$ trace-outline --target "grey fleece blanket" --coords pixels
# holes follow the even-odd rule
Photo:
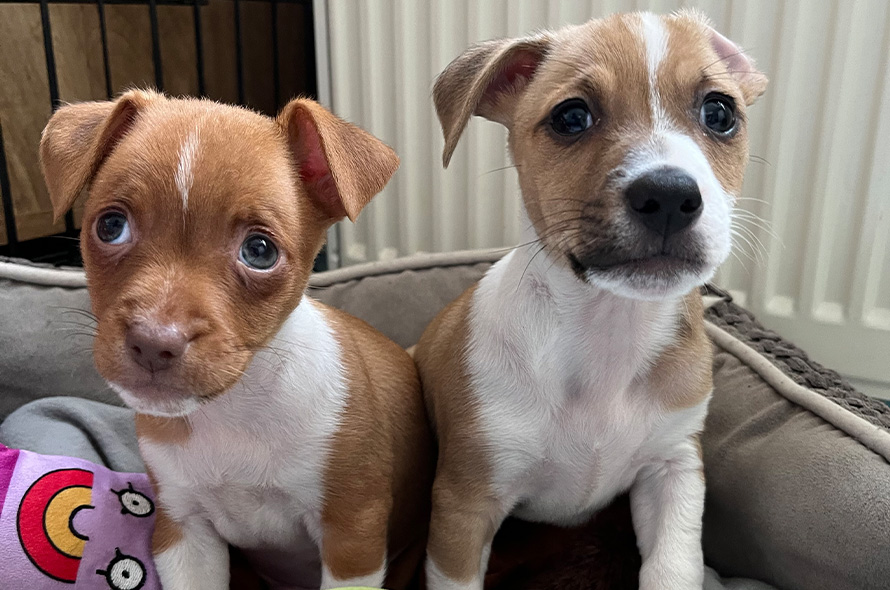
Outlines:
[[[42,399],[25,405],[10,415],[0,426],[0,443],[12,448],[24,449],[45,454],[74,456],[100,464],[117,471],[132,472],[144,472],[144,466],[138,452],[132,410],[83,399],[55,397]],[[776,590],[771,586],[757,581],[741,579],[722,579],[713,569],[707,568],[704,590]]]

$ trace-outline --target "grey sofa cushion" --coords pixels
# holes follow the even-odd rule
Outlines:
[[[879,590],[890,586],[890,432],[794,382],[759,353],[711,323],[707,329],[716,348],[714,364],[715,390],[702,438],[707,491],[703,541],[708,562],[724,575],[745,575],[760,579],[787,590],[835,589],[840,590]]]
[[[83,315],[90,308],[82,272],[52,270],[0,260],[0,420],[27,401],[49,396],[75,396],[119,405],[118,397],[110,391],[93,367],[91,347],[91,321]]]
[[[704,546],[707,560],[724,574],[755,577],[785,590],[824,588],[867,590],[890,587],[890,432],[884,426],[890,410],[836,384],[830,371],[823,373],[799,353],[792,362],[763,356],[739,339],[758,346],[762,328],[731,303],[721,303],[708,310],[708,317],[734,334],[709,323],[708,330],[716,348],[714,397],[703,438],[708,493],[705,520]],[[69,395],[104,400],[109,396],[94,370],[89,353],[73,354],[74,344],[61,340],[66,326],[62,307],[87,308],[84,277],[75,272],[60,277],[67,287],[52,287],[57,271],[0,264],[0,322],[0,418],[26,400],[52,395]],[[480,277],[492,262],[502,255],[504,250],[422,256],[322,273],[311,278],[310,294],[365,319],[401,345],[413,345],[437,311]],[[734,314],[749,324],[749,331],[728,325],[726,318]],[[783,371],[805,384],[816,378],[819,393],[794,382]]]

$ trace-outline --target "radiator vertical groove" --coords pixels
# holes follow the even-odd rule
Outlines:
[[[686,6],[700,7],[720,29],[752,55],[771,81],[766,95],[748,112],[752,159],[739,203],[741,231],[733,257],[720,270],[716,279],[765,323],[807,348],[813,356],[863,383],[882,383],[890,395],[890,118],[890,5],[884,0],[830,0],[823,2],[755,0],[434,0],[328,0],[333,109],[390,143],[400,154],[403,165],[390,185],[368,208],[356,225],[344,224],[342,262],[348,264],[419,252],[516,245],[520,235],[518,178],[506,152],[506,131],[497,124],[473,118],[445,171],[441,166],[442,136],[430,96],[435,76],[470,44],[494,37],[514,36],[626,10],[649,9],[664,13]],[[752,214],[763,220],[744,220]]]

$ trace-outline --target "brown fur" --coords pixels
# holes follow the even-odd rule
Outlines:
[[[296,100],[286,106],[277,122],[242,109],[199,100],[171,100],[158,94],[133,90],[113,103],[87,103],[60,108],[47,126],[41,146],[42,162],[57,216],[63,213],[87,183],[91,192],[85,207],[82,252],[90,283],[92,308],[99,319],[94,354],[97,366],[105,378],[137,391],[143,383],[133,381],[133,370],[122,343],[129,319],[144,316],[179,326],[191,340],[188,354],[166,377],[172,384],[209,399],[234,385],[256,351],[267,343],[296,305],[306,285],[312,261],[323,243],[328,226],[339,218],[333,203],[341,199],[353,218],[399,163],[391,150],[360,129],[340,121],[310,101]],[[221,251],[235,251],[247,232],[260,227],[275,240],[284,259],[278,268],[257,279],[238,269],[233,257],[217,255]],[[202,120],[194,183],[186,216],[173,178],[181,143]],[[94,238],[95,219],[112,207],[127,212],[133,221],[133,248],[111,248]],[[344,142],[358,147],[351,160],[341,154],[329,162],[314,149],[324,144],[332,154]],[[325,144],[313,131],[332,134]],[[239,137],[239,150],[232,150],[231,137]],[[354,168],[363,157],[369,159],[361,171]],[[104,112],[107,123],[97,122]]]
[[[152,552],[156,555],[177,544],[182,538],[182,530],[178,523],[171,519],[162,505],[156,502],[155,520],[154,529],[152,537]],[[146,466],[147,475],[157,498],[158,486],[156,480],[150,468]]]
[[[187,441],[191,433],[191,429],[188,422],[185,418],[170,418],[147,415],[137,413],[135,417],[136,433],[139,439],[147,439],[157,443],[178,444],[182,444]]]
[[[41,158],[56,216],[62,215],[85,188],[89,188],[81,244],[98,329],[93,350],[101,375],[140,396],[164,389],[209,399],[223,394],[240,379],[255,353],[270,341],[299,302],[328,227],[344,215],[353,220],[399,166],[395,153],[375,138],[308,100],[292,100],[275,120],[238,108],[200,100],[175,100],[153,92],[130,91],[113,102],[73,104],[59,110],[47,125],[41,145]],[[344,578],[371,573],[383,564],[389,530],[390,588],[405,588],[417,573],[425,543],[433,465],[431,441],[414,364],[405,352],[366,324],[329,308],[326,313],[341,345],[351,392],[341,428],[333,442],[332,460],[325,474],[324,557],[335,576]],[[178,327],[190,339],[187,351],[172,368],[149,376],[129,358],[124,341],[131,322],[148,320]],[[236,261],[242,239],[255,230],[271,236],[280,254],[279,264],[267,272],[253,272]],[[138,437],[177,445],[191,436],[186,418],[159,418],[137,414]],[[97,218],[112,209],[128,215],[132,240],[124,245],[106,245],[94,235]],[[187,208],[174,179],[183,143],[194,132],[198,138]],[[177,543],[183,532],[159,505],[154,543],[158,552]]]
[[[470,580],[478,573],[478,564],[470,564],[464,555],[480,555],[482,548],[477,542],[487,543],[495,534],[496,526],[491,514],[494,504],[488,482],[490,470],[485,454],[479,448],[479,434],[478,417],[467,395],[461,394],[470,388],[465,368],[466,340],[468,330],[469,313],[475,286],[466,291],[439,314],[425,331],[415,351],[415,357],[424,387],[426,403],[434,424],[439,445],[438,465],[433,489],[432,524],[427,552],[441,570],[454,579]]]
[[[379,569],[386,553],[389,558],[386,588],[407,588],[415,579],[423,554],[429,517],[429,492],[433,476],[431,435],[420,392],[420,384],[414,364],[408,354],[366,323],[333,308],[324,308],[325,313],[334,328],[343,353],[351,393],[342,424],[335,440],[325,478],[325,504],[322,516],[324,528],[324,559],[337,579],[347,579],[369,574]]]

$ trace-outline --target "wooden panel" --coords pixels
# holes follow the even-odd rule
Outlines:
[[[192,7],[180,6],[160,6],[158,10],[159,32],[163,75],[164,73],[164,90],[174,96],[198,94],[198,82],[196,62],[196,50],[193,11]]]
[[[1,3],[0,8],[0,81],[0,111],[19,240],[26,240],[64,231],[64,222],[52,223],[52,210],[39,167],[37,153],[41,131],[52,114],[39,5]],[[51,4],[50,16],[60,99],[66,102],[106,99],[107,95],[98,8],[93,4]],[[149,12],[147,5],[105,5],[111,90],[114,95],[132,87],[155,87]],[[211,0],[200,8],[206,95],[213,99],[234,104],[238,100],[235,50],[234,7],[232,0]],[[273,59],[272,12],[268,2],[242,1],[241,6],[245,98],[250,107],[272,115],[276,107],[272,70]],[[196,95],[198,91],[197,54],[193,6],[158,6],[158,27],[165,91],[173,95]],[[305,28],[313,25],[308,7],[280,3],[278,10],[281,87],[280,104],[298,92],[305,93],[307,66],[303,55]],[[0,209],[0,245],[7,239]],[[75,224],[79,226],[83,206],[75,204]]]
[[[273,56],[273,40],[271,35],[272,25],[271,5],[264,2],[240,2],[245,92],[245,101],[248,106],[271,116],[276,110],[272,72]]]
[[[92,5],[55,4],[50,6],[52,33],[60,98],[67,102],[90,100],[102,100],[107,98],[104,74],[99,15],[96,7]]]
[[[208,5],[201,10],[204,53],[206,95],[210,98],[223,102],[236,103],[238,98],[237,83],[235,72],[236,56],[235,52],[234,3],[226,0],[209,0]]]
[[[42,129],[51,112],[51,107],[41,25],[39,5],[0,4],[0,80],[4,81],[0,86],[0,123],[3,127],[5,150],[19,240],[24,240],[65,230],[62,224],[52,224],[51,208],[37,161],[37,149]],[[6,82],[15,79],[15,84]]]
[[[99,13],[95,6],[59,4],[50,6],[50,13],[53,42],[60,100],[68,102],[105,99],[107,95],[101,40]],[[83,210],[83,197],[74,204],[75,227],[79,228]],[[51,233],[55,226],[45,226],[34,229],[42,234]]]
[[[109,59],[113,92],[116,94],[133,87],[154,87],[154,68],[152,62],[152,51],[149,14],[147,6],[124,5],[106,5],[106,18],[108,31]]]
[[[280,3],[278,7],[278,38],[280,87],[278,101],[280,107],[299,94],[305,95],[309,85],[310,65],[312,57],[305,54],[305,43],[306,37],[312,29],[313,25],[311,12],[308,6],[292,3]]]

